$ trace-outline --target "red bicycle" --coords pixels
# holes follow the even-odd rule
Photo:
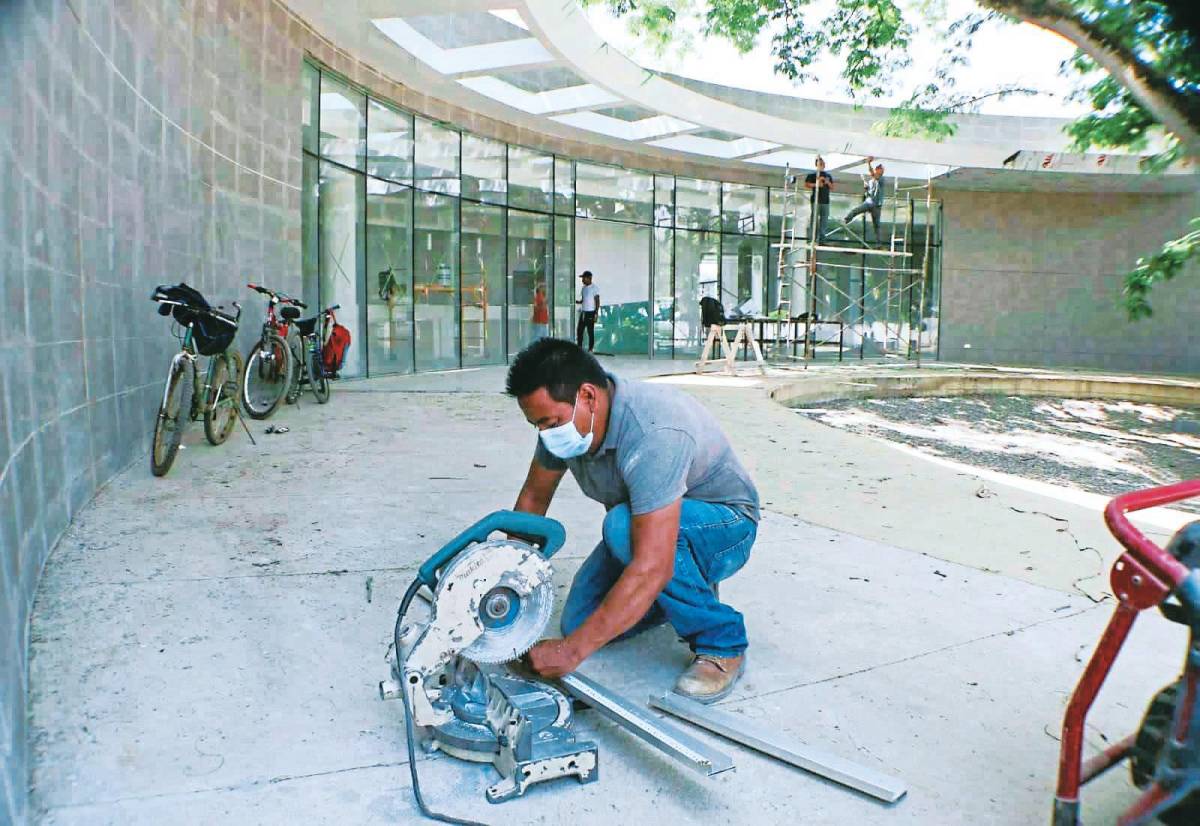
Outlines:
[[[1171,826],[1192,826],[1200,822],[1200,519],[1182,527],[1163,549],[1154,544],[1132,525],[1125,514],[1200,495],[1200,480],[1194,480],[1122,495],[1111,501],[1105,512],[1106,525],[1127,551],[1114,563],[1110,579],[1118,605],[1069,702],[1063,722],[1058,780],[1052,820],[1053,826],[1075,826],[1079,823],[1080,787],[1128,757],[1134,782],[1144,793],[1116,822],[1122,826],[1142,826],[1157,819]],[[1155,696],[1137,732],[1086,761],[1081,760],[1083,734],[1087,714],[1107,676],[1140,611],[1156,607],[1169,620],[1189,627],[1190,638],[1180,677]]]
[[[301,309],[308,305],[283,293],[253,284],[247,284],[249,288],[268,297],[267,313],[260,340],[255,345],[247,358],[241,393],[243,406],[252,418],[265,419],[274,413],[291,388],[298,365],[288,341],[290,326],[299,319]]]

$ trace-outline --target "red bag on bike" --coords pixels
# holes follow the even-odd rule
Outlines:
[[[341,368],[345,359],[345,355],[351,343],[351,334],[345,326],[334,322],[328,339],[322,348],[323,367],[327,375],[335,376]]]

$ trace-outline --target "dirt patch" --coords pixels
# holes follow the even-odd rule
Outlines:
[[[1109,495],[1200,476],[1200,409],[1106,400],[1067,399],[1012,396],[926,397],[857,400],[827,403],[818,407],[798,408],[796,412],[828,425],[909,445],[924,452],[1007,473]],[[1192,501],[1177,506],[1200,513],[1200,502]]]

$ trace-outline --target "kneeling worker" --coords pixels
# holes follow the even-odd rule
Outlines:
[[[562,638],[541,641],[527,654],[532,667],[546,678],[569,673],[599,648],[668,621],[696,654],[673,688],[678,694],[708,703],[728,695],[743,671],[748,643],[742,614],[719,600],[716,585],[744,566],[756,536],[759,507],[758,492],[713,416],[691,397],[674,388],[625,380],[606,373],[594,357],[569,341],[544,338],[528,346],[515,359],[508,374],[507,389],[540,436],[527,477],[514,509],[544,515],[566,470],[570,469],[584,494],[607,507],[601,541],[576,573],[562,615]]]

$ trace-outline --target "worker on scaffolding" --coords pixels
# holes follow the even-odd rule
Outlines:
[[[876,243],[880,243],[880,221],[885,189],[883,181],[884,169],[884,164],[872,165],[875,157],[869,156],[864,160],[870,173],[863,177],[863,202],[846,215],[842,224],[848,224],[857,216],[867,213],[871,216]]]
[[[834,182],[832,176],[825,172],[825,161],[819,154],[815,159],[816,172],[807,174],[805,181],[805,188],[811,191],[810,200],[810,230],[816,223],[816,233],[817,243],[824,243],[830,208],[830,192],[834,187]]]

